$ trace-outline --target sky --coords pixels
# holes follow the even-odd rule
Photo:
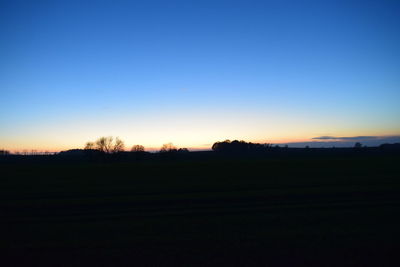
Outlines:
[[[187,1],[101,1],[65,0],[39,1],[0,0],[0,148],[14,151],[28,149],[55,151],[73,148],[82,148],[87,141],[92,141],[102,136],[119,136],[128,147],[138,143],[149,149],[171,142],[179,147],[208,148],[215,142],[227,139],[266,143],[279,143],[328,141],[314,138],[330,136],[337,141],[357,141],[354,137],[369,137],[381,139],[400,137],[400,1],[393,0],[359,1],[321,0],[221,1],[217,0]]]

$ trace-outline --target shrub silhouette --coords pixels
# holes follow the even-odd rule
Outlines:
[[[135,145],[131,148],[131,152],[143,152],[145,151],[144,146],[140,145]]]

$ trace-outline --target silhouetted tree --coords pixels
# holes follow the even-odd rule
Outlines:
[[[97,140],[96,139],[95,145],[96,143],[96,148],[101,151],[106,153],[110,153],[112,152],[113,142],[113,137],[102,137]]]
[[[225,152],[229,150],[230,142],[231,144],[230,140],[226,140],[222,142],[217,142],[213,144],[212,149],[213,151],[220,152]]]
[[[123,141],[117,137],[116,137],[113,149],[113,153],[120,152],[122,152],[124,149],[125,145]]]
[[[359,149],[362,148],[362,144],[360,142],[356,142],[354,146],[355,149]]]
[[[177,150],[177,149],[172,143],[169,143],[165,144],[161,147],[160,152],[161,153],[172,152],[176,152]]]
[[[134,145],[131,149],[132,152],[143,152],[145,151],[144,146],[140,145]]]
[[[84,149],[87,150],[91,150],[95,149],[95,144],[92,142],[87,142]]]
[[[110,136],[111,137],[102,137],[98,139],[93,143],[94,142],[87,142],[85,146],[85,149],[89,150],[94,149],[106,153],[115,153],[120,152],[124,150],[124,142],[120,139],[117,136],[114,140],[114,138]]]

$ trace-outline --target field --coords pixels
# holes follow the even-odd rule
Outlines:
[[[400,248],[400,156],[289,158],[166,160],[97,163],[75,162],[2,163],[0,183],[1,212],[0,216],[2,266],[267,266],[379,266],[394,266],[400,263],[396,255]]]

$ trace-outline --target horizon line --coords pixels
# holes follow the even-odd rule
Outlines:
[[[345,137],[325,136],[315,137],[307,139],[299,140],[295,140],[287,142],[255,142],[249,141],[249,143],[267,144],[276,145],[286,145],[290,147],[296,148],[310,146],[319,147],[323,148],[324,145],[330,147],[334,146],[343,147],[352,147],[355,143],[359,142],[366,146],[371,147],[378,146],[384,143],[400,143],[400,135],[382,135],[380,136],[359,136]],[[11,153],[57,153],[64,151],[75,149],[85,149],[81,147],[74,147],[76,148],[54,149],[42,149],[38,148],[34,149],[10,149],[0,148],[0,150],[8,151]],[[208,151],[212,150],[212,143],[208,146],[176,147],[179,148],[185,148],[191,151]],[[145,152],[156,152],[160,150],[160,147],[154,147],[145,147]],[[125,149],[122,151],[128,152],[130,151],[129,146],[125,146],[129,149]],[[231,139],[224,139],[226,140],[219,141],[213,142],[223,142]],[[238,140],[239,141],[243,141],[245,140],[234,139],[230,141]]]

